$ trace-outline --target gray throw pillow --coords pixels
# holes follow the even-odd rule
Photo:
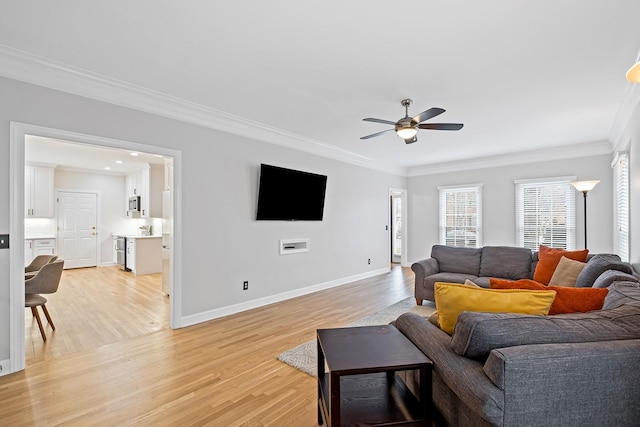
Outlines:
[[[630,265],[621,261],[619,256],[614,254],[597,254],[590,258],[581,272],[578,276],[575,287],[591,287],[601,274],[607,270],[616,270],[631,274],[632,270]]]
[[[624,304],[633,304],[640,305],[640,285],[637,281],[631,282],[621,282],[619,281],[609,286],[607,295],[604,301],[602,310],[614,309],[623,305]]]
[[[607,288],[611,285],[616,282],[640,282],[636,277],[631,274],[616,270],[606,270],[594,281],[592,288]]]
[[[550,316],[536,316],[501,313],[463,312],[459,316],[451,343],[452,349],[458,354],[472,358],[484,358],[494,349],[524,345],[539,344],[593,342],[629,339],[640,339],[640,305],[625,304],[610,310],[601,310],[584,313],[561,314]]]

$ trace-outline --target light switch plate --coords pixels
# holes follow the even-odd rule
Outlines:
[[[7,234],[3,234],[1,235],[0,236],[0,249],[8,249],[9,247],[9,235]]]

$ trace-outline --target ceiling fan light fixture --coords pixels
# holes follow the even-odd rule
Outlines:
[[[640,61],[639,61],[628,70],[626,74],[626,77],[629,82],[636,83],[640,83]]]
[[[402,126],[404,127],[399,127],[396,131],[397,135],[402,139],[411,139],[416,136],[417,132],[417,128],[413,126]]]

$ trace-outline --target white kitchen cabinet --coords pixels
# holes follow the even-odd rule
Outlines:
[[[25,165],[25,217],[30,218],[54,218],[54,168],[50,167],[34,166]]]
[[[126,177],[126,207],[128,210],[128,202],[130,197],[136,196],[140,196],[140,218],[162,218],[162,193],[164,185],[164,167],[161,165],[152,165],[148,165],[140,171],[131,174]]]
[[[162,238],[158,236],[132,237],[127,236],[127,245],[126,268],[137,275],[149,274],[162,272]]]
[[[24,252],[25,260],[25,266],[29,264],[36,256],[41,255],[55,255],[55,239],[26,239],[25,242]]]
[[[135,275],[136,271],[136,244],[135,239],[131,238],[127,238],[126,244],[126,248],[125,269],[132,271]]]

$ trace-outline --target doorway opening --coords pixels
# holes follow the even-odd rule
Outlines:
[[[407,217],[406,206],[407,192],[403,189],[390,189],[389,194],[389,224],[390,222],[389,242],[390,264],[400,264],[407,267],[407,235],[406,231]]]
[[[163,253],[163,265],[169,270],[164,274],[158,273],[158,277],[171,282],[164,287],[166,295],[172,295],[168,302],[168,327],[173,328],[180,327],[181,311],[181,282],[175,278],[180,277],[181,261],[175,254],[181,245],[181,225],[180,194],[176,190],[180,188],[181,174],[181,152],[176,150],[130,142],[105,138],[31,125],[12,122],[10,126],[11,133],[10,142],[10,150],[12,157],[10,164],[10,198],[13,202],[10,214],[10,231],[12,235],[12,245],[10,249],[10,256],[12,260],[10,271],[10,347],[9,372],[15,372],[25,368],[25,345],[24,266],[25,254],[22,250],[25,240],[25,169],[26,163],[25,152],[26,140],[29,135],[72,143],[87,149],[105,149],[127,151],[133,151],[166,157],[172,159],[171,166],[171,221],[159,227],[163,234],[167,233],[172,243]],[[103,219],[98,211],[95,232],[100,237]],[[104,253],[112,248],[112,242],[106,243],[103,238]],[[96,264],[104,266],[99,257]],[[55,223],[56,233],[58,224],[56,215]],[[98,210],[101,203],[96,203]]]

